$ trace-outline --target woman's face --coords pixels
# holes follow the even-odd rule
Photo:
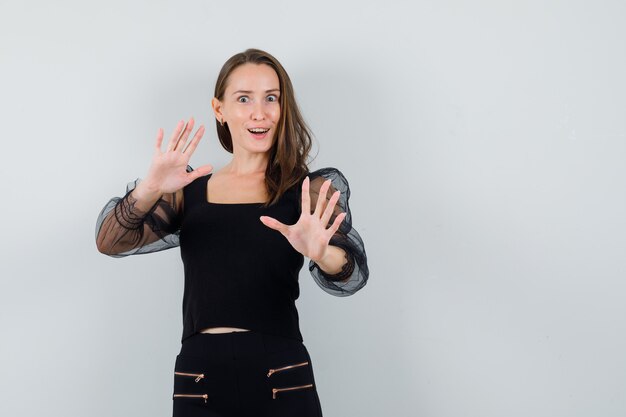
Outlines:
[[[214,97],[212,103],[215,114],[218,119],[223,118],[229,129],[233,142],[233,152],[247,151],[253,153],[270,151],[275,139],[277,126],[280,117],[279,90],[279,79],[273,68],[264,64],[247,63],[239,66],[230,74],[224,96],[221,102]],[[270,129],[265,133],[257,134],[249,131],[254,128]]]

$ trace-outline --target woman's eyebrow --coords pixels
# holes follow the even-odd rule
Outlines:
[[[245,93],[249,94],[253,92],[254,91],[246,90],[238,90],[234,92],[233,95],[239,93]],[[267,93],[275,91],[280,92],[280,90],[278,89],[269,89],[271,90],[266,90],[265,93]]]

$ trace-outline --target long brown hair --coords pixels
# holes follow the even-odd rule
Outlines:
[[[296,102],[291,80],[283,67],[277,59],[267,52],[258,49],[250,48],[234,55],[225,62],[217,78],[214,95],[218,100],[223,101],[228,79],[233,70],[246,63],[265,64],[273,68],[278,76],[280,92],[279,98],[280,112],[275,142],[269,152],[269,159],[265,174],[265,183],[269,197],[264,207],[274,204],[283,194],[287,190],[293,186],[300,183],[308,173],[307,160],[312,144],[312,133],[302,116]],[[217,133],[221,144],[228,152],[233,153],[232,138],[227,123],[223,126],[216,120]]]

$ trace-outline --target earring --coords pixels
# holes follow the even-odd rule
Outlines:
[[[223,119],[220,119],[220,122],[221,126],[224,126],[224,122]]]

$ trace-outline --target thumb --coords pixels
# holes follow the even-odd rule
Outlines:
[[[207,164],[200,167],[199,167],[191,172],[190,173],[190,174],[194,180],[200,177],[208,174],[213,170],[213,166],[211,164]]]
[[[286,235],[288,228],[288,226],[273,218],[268,216],[260,216],[260,218],[261,222],[270,228],[276,230],[280,232],[284,235]]]

